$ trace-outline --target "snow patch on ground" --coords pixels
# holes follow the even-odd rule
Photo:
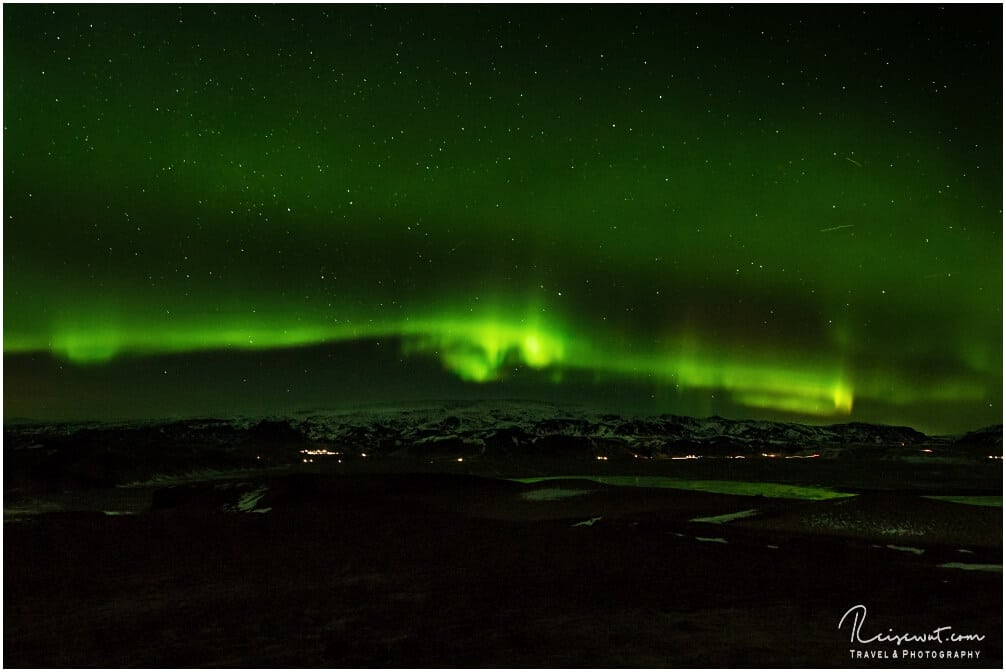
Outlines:
[[[899,520],[885,519],[877,520],[857,512],[845,512],[835,511],[812,514],[806,518],[808,525],[815,528],[849,532],[857,534],[874,534],[889,537],[921,537],[931,531],[929,526],[918,525]]]
[[[271,511],[271,507],[265,508],[256,508],[259,502],[269,490],[268,486],[260,486],[259,488],[244,493],[239,497],[238,501],[233,510],[249,513],[266,513]]]
[[[55,503],[38,499],[40,500],[27,500],[11,503],[5,502],[3,510],[3,517],[5,522],[10,522],[22,520],[41,514],[62,511],[62,507]]]
[[[976,506],[980,506],[1002,508],[1002,496],[978,496],[956,495],[941,496],[929,495],[924,495],[925,498],[939,501]]]
[[[560,488],[544,488],[521,493],[520,498],[526,501],[555,501],[572,497],[590,494],[591,490]]]
[[[694,522],[718,524],[722,524],[736,520],[748,518],[758,515],[759,511],[756,509],[751,509],[733,513],[711,516],[694,518],[689,522]]]
[[[893,550],[912,553],[916,555],[922,555],[925,551],[919,548],[907,546],[903,546],[888,544],[886,548]]]
[[[708,492],[712,493],[789,499],[822,500],[855,497],[855,493],[847,493],[825,488],[765,482],[680,479],[660,476],[585,475],[555,476],[515,478],[509,479],[526,484],[532,484],[552,480],[588,480],[610,486],[675,489]]]
[[[215,469],[202,469],[178,473],[158,474],[146,480],[135,481],[118,486],[124,488],[151,487],[158,486],[181,485],[238,478],[256,477],[268,473],[269,469],[248,468],[223,470]]]
[[[1002,572],[1002,565],[1000,564],[963,563],[957,562],[939,564],[939,567],[945,568],[965,570],[975,571]]]

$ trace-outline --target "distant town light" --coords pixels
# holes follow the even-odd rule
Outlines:
[[[325,455],[330,456],[339,455],[340,453],[326,449],[322,448],[320,449],[302,449],[299,453],[306,455]]]

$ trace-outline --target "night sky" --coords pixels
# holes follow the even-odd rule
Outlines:
[[[518,398],[589,404],[615,410],[822,422],[862,421],[907,424],[932,432],[959,431],[1002,422],[1002,6],[977,6],[347,6],[4,6],[4,417],[64,420],[267,413],[368,403],[440,399]]]

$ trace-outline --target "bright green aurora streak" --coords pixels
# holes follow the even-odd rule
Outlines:
[[[194,353],[217,351],[220,358],[327,344],[392,341],[404,360],[433,357],[462,382],[504,384],[521,371],[532,372],[541,396],[562,400],[572,379],[595,386],[630,385],[659,412],[697,412],[674,395],[701,394],[712,400],[700,410],[738,416],[901,422],[943,431],[1002,421],[1001,48],[996,9],[928,8],[615,7],[197,6],[5,6],[4,351],[9,368],[4,412],[35,417],[61,414],[59,383],[37,357],[50,354],[100,387],[105,368],[128,361],[182,361]],[[330,381],[304,379],[304,403],[322,403]],[[131,408],[99,406],[94,414],[129,415]],[[220,375],[206,369],[198,380],[212,389]],[[167,395],[153,406],[172,413]]]
[[[221,325],[202,332],[197,325],[169,332],[142,329],[135,332],[107,331],[97,328],[55,334],[46,347],[77,363],[101,363],[122,352],[142,353],[177,352],[205,349],[289,347],[363,338],[403,337],[404,352],[439,355],[444,366],[465,381],[484,382],[499,379],[505,366],[525,365],[533,368],[580,369],[631,377],[643,372],[669,384],[730,391],[743,404],[818,415],[849,414],[852,410],[852,390],[842,381],[842,371],[821,366],[793,366],[781,352],[773,359],[763,353],[756,364],[679,343],[645,355],[629,356],[615,350],[598,350],[586,342],[570,338],[552,325],[528,324],[526,319],[488,320],[447,316],[441,319],[382,324],[370,322],[363,327],[300,327],[296,329]],[[25,344],[24,349],[31,352],[33,344]]]

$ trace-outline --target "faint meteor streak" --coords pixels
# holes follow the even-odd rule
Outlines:
[[[854,159],[850,157],[846,156],[845,160],[851,163],[860,168],[862,168],[862,164]]]
[[[827,228],[820,229],[820,232],[828,232],[847,228],[851,228],[856,225],[850,224],[845,225],[841,225]]]

